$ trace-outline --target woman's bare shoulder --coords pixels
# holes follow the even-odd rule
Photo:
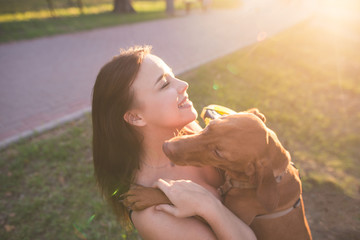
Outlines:
[[[215,235],[209,227],[205,224],[199,220],[195,218],[178,218],[170,215],[164,212],[156,210],[155,207],[150,207],[142,211],[137,211],[132,213],[132,218],[134,225],[142,237],[142,238],[146,240],[151,239],[159,239],[157,240],[166,239],[176,240],[179,239],[216,239]]]

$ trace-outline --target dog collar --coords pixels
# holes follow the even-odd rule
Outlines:
[[[294,209],[300,206],[301,202],[301,196],[300,196],[292,207],[289,208],[278,212],[268,214],[260,215],[259,215],[254,218],[263,219],[271,219],[280,217],[285,215],[292,211]]]

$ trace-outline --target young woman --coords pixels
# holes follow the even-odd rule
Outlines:
[[[93,155],[95,174],[99,186],[104,196],[112,206],[120,221],[124,224],[129,224],[129,213],[119,200],[118,196],[127,191],[133,182],[145,186],[152,186],[159,187],[175,205],[162,205],[151,207],[142,211],[133,212],[131,218],[135,227],[144,239],[256,239],[251,229],[226,208],[222,204],[216,190],[224,182],[217,170],[211,167],[174,166],[162,151],[162,144],[183,129],[198,131],[202,128],[194,121],[197,117],[197,113],[187,95],[188,84],[176,78],[170,68],[157,56],[150,54],[151,46],[131,48],[122,52],[102,67],[97,77],[93,91],[92,113],[93,127]],[[207,221],[208,225],[192,216],[199,215]]]

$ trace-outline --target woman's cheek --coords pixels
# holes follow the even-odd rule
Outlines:
[[[175,119],[178,118],[178,111],[177,100],[171,100],[167,98],[163,98],[165,99],[159,99],[156,101],[151,103],[151,108],[149,105],[150,112],[148,112],[148,115],[151,115],[154,120],[161,122],[172,122],[174,118]]]
[[[161,99],[161,103],[164,104],[166,104],[166,109],[167,107],[168,111],[177,111],[178,109],[178,100],[179,102],[177,91],[173,89],[172,89],[167,92],[167,94]]]

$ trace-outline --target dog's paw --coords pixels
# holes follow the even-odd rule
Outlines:
[[[255,115],[261,119],[265,124],[266,120],[266,117],[256,108],[252,108],[248,110],[245,112],[251,113]]]
[[[126,207],[135,211],[140,211],[152,206],[160,204],[171,204],[170,200],[166,197],[166,196],[160,189],[148,187],[144,187],[139,185],[135,185],[137,186],[132,187],[129,191],[122,195],[121,194],[122,201],[125,206]]]

